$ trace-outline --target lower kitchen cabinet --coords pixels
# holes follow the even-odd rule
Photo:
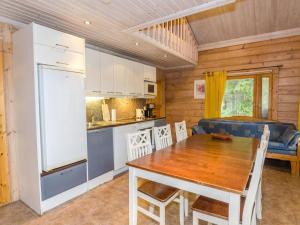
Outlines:
[[[162,119],[158,119],[154,121],[154,126],[157,127],[163,126],[167,125],[167,123],[165,119],[164,118]]]
[[[133,125],[127,125],[116,127],[113,129],[114,155],[114,170],[116,171],[121,169],[125,167],[128,160],[127,151],[127,134],[136,132],[137,131],[137,127],[134,123]]]
[[[113,134],[113,128],[103,128],[101,129],[88,131],[87,137],[88,153],[88,179],[91,180],[104,174],[110,171],[114,171],[114,157]]]
[[[41,187],[42,199],[43,201],[70,189],[80,185],[84,183],[86,183],[87,179],[86,170],[86,162],[81,163],[56,172],[41,176]]]

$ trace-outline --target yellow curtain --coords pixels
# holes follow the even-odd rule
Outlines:
[[[209,73],[206,73],[205,94],[205,110],[204,117],[207,118],[216,118],[221,117],[221,108],[226,86],[227,74],[226,72],[213,72]]]
[[[299,103],[298,116],[298,129],[300,132],[300,101]]]

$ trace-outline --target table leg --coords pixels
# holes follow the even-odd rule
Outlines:
[[[137,181],[136,172],[134,168],[130,167],[129,168],[129,225],[137,225]]]
[[[230,193],[229,198],[229,225],[239,225],[240,219],[240,195],[232,193]]]

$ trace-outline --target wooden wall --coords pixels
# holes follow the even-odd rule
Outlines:
[[[194,80],[204,79],[202,73],[206,71],[235,70],[275,66],[282,65],[279,74],[278,81],[274,88],[277,93],[277,119],[284,122],[291,122],[297,124],[298,107],[298,103],[300,99],[300,36],[285,38],[259,42],[222,48],[199,52],[199,63],[195,68],[169,71],[165,71],[166,89],[166,114],[168,122],[173,123],[177,121],[186,120],[188,128],[190,128],[197,123],[200,118],[203,118],[204,108],[204,100],[195,100],[193,97],[193,90]]]

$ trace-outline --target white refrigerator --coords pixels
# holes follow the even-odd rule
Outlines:
[[[42,167],[43,171],[49,171],[53,169],[86,159],[87,155],[86,121],[85,104],[84,79],[84,74],[81,72],[69,70],[51,66],[40,65],[38,77],[39,81],[39,100],[40,122],[41,145],[42,153]]]

